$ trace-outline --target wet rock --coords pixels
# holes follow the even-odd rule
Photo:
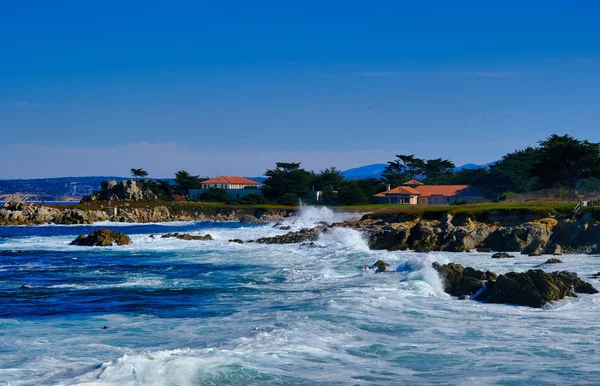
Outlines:
[[[149,237],[149,238],[154,239],[155,238],[154,234],[151,234]]]
[[[168,233],[163,235],[162,234],[161,238],[175,238],[183,240],[192,241],[190,240],[201,241],[213,240],[212,236],[209,234],[207,234],[203,236],[199,236],[187,234],[173,233]]]
[[[407,250],[407,241],[410,234],[410,229],[405,227],[396,228],[389,226],[385,226],[369,233],[368,242],[370,249],[375,250],[386,250],[390,251],[403,250]]]
[[[462,295],[458,297],[458,300],[470,300],[470,296],[468,295]]]
[[[554,264],[563,263],[563,261],[557,258],[551,258],[547,260],[546,260],[545,264]]]
[[[21,285],[20,288],[22,290],[26,290],[30,289],[30,287],[25,285]]]
[[[581,280],[576,273],[566,272],[568,271],[548,273],[540,269],[535,269],[520,273],[512,272],[498,276],[497,280],[487,284],[487,294],[485,301],[493,303],[501,303],[522,305],[539,308],[551,301],[555,301],[560,300],[567,296],[576,297],[576,293],[584,293],[593,294],[598,292],[591,284]]]
[[[387,271],[387,268],[391,265],[381,260],[377,260],[371,267],[371,269],[376,269],[376,272],[383,272]]]
[[[291,230],[291,226],[282,226],[278,227],[278,229],[283,230]]]
[[[505,258],[512,258],[516,257],[505,252],[497,252],[499,253],[494,253],[492,256],[492,258],[496,259]]]
[[[239,239],[230,239],[229,242],[232,243],[242,244],[244,243],[243,240]]]
[[[496,280],[496,274],[489,271],[485,272],[474,269],[470,267],[464,267],[460,264],[452,263],[442,265],[436,262],[431,265],[439,274],[444,287],[444,291],[453,296],[473,295],[483,288],[484,282],[485,280]]]
[[[132,242],[130,237],[122,233],[105,229],[101,229],[92,232],[87,236],[83,235],[79,235],[76,239],[71,242],[71,245],[86,246],[101,246],[124,245],[131,244]]]
[[[315,243],[316,242],[306,242],[299,245],[302,247],[320,247],[320,245]]]
[[[326,232],[328,228],[322,227],[316,227],[314,228],[305,228],[300,230],[296,232],[289,232],[283,235],[279,235],[271,237],[265,237],[255,240],[255,242],[265,244],[285,244],[300,243],[305,242],[316,241],[319,236],[320,232]]]
[[[489,253],[494,251],[490,248],[482,247],[478,248],[475,250],[480,253]]]

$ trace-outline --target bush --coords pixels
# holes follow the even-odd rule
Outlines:
[[[227,203],[231,201],[231,199],[228,195],[225,189],[214,188],[210,188],[203,193],[200,197],[200,201],[214,202],[218,202]]]
[[[249,194],[239,199],[239,202],[244,205],[260,205],[269,204],[269,201],[264,197],[260,195],[254,194]]]

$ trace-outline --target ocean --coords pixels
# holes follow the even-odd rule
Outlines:
[[[370,251],[361,233],[348,229],[335,229],[319,238],[317,247],[228,243],[228,239],[249,239],[286,233],[270,224],[249,225],[211,222],[136,224],[105,223],[85,226],[0,227],[0,385],[387,385],[396,384],[523,385],[600,384],[600,295],[585,295],[556,302],[541,309],[458,300],[445,294],[431,262],[453,262],[495,272],[524,271],[542,264],[548,257],[519,257],[515,259],[491,259],[491,253],[428,253]],[[102,228],[112,229],[131,235],[134,244],[117,247],[81,247],[68,245],[78,235]],[[564,263],[542,267],[546,270],[572,270],[599,288],[599,281],[589,276],[599,271],[598,256],[563,255]],[[352,216],[308,207],[295,218],[284,221],[296,230],[323,221],[340,221]],[[213,242],[148,237],[169,232],[212,234]],[[362,268],[380,259],[390,263],[394,272],[377,273]]]

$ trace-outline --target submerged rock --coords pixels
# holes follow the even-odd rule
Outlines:
[[[229,242],[232,243],[242,244],[244,243],[243,240],[239,239],[230,239]]]
[[[371,266],[371,269],[376,269],[376,272],[383,272],[387,271],[387,268],[391,265],[381,260],[377,260],[373,266]]]
[[[516,256],[512,255],[511,255],[505,252],[499,252],[492,255],[492,258],[496,259],[503,258],[513,258]]]
[[[306,242],[299,245],[302,247],[320,247],[320,245],[315,243],[316,242]]]
[[[101,246],[124,245],[131,244],[132,242],[130,237],[122,233],[105,229],[104,229],[94,231],[87,236],[81,235],[71,242],[71,245],[88,246]]]
[[[551,258],[547,260],[546,260],[545,264],[554,264],[563,263],[563,261],[557,258]]]
[[[193,240],[202,241],[213,240],[212,236],[209,234],[207,234],[203,236],[199,236],[187,234],[173,233],[168,233],[163,235],[162,234],[161,238],[175,238],[188,241]]]

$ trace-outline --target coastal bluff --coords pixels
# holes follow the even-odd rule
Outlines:
[[[82,224],[89,224],[105,221],[132,223],[167,222],[180,221],[235,221],[249,215],[254,217],[261,221],[276,221],[284,219],[293,213],[293,209],[276,209],[256,207],[241,207],[190,205],[183,205],[175,203],[168,203],[157,205],[149,205],[135,206],[125,202],[120,202],[112,206],[103,206],[96,203],[88,208],[83,204],[63,207],[11,202],[0,206],[0,225],[30,225],[55,224],[65,225]]]

